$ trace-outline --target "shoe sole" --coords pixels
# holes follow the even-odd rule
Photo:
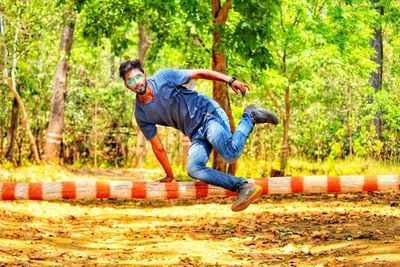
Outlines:
[[[231,208],[232,211],[237,212],[241,211],[247,208],[250,204],[259,199],[262,194],[263,190],[264,189],[260,186],[257,186],[256,190],[254,192],[247,200],[248,201],[243,202],[237,206]]]

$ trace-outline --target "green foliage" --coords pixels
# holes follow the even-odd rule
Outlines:
[[[288,86],[290,93],[291,117],[289,133],[291,155],[326,163],[327,169],[289,164],[290,173],[303,171],[312,173],[325,172],[331,167],[337,173],[347,171],[334,166],[332,162],[348,158],[367,158],[372,154],[383,160],[398,161],[400,157],[400,77],[400,50],[399,1],[380,0],[385,15],[380,16],[377,8],[368,1],[317,1],[313,0],[257,1],[234,0],[226,23],[220,27],[222,49],[226,52],[228,73],[249,84],[252,90],[245,98],[239,98],[231,92],[231,104],[235,122],[239,121],[244,107],[251,103],[269,107],[282,118],[284,90]],[[18,57],[16,82],[30,117],[31,126],[41,153],[45,143],[54,72],[58,57],[58,47],[63,18],[68,7],[73,8],[77,14],[70,64],[62,155],[66,163],[78,165],[93,164],[100,166],[130,166],[133,160],[136,141],[135,122],[133,118],[134,95],[125,89],[118,76],[119,61],[138,57],[138,26],[144,26],[151,46],[146,58],[145,69],[150,75],[162,68],[210,68],[213,43],[213,21],[210,2],[196,0],[182,1],[128,0],[57,1],[37,1],[33,2],[3,0],[0,7],[5,32],[1,39],[8,52],[7,62],[2,51],[0,63],[10,69],[14,54]],[[254,169],[239,168],[239,174],[248,177],[267,176],[271,168],[277,164],[282,141],[283,128],[257,125],[245,149],[243,157],[254,161]],[[370,74],[378,67],[371,59],[374,54],[370,41],[377,26],[382,26],[384,41],[383,89],[376,93],[369,85]],[[0,153],[3,158],[8,144],[6,133],[8,129],[13,98],[5,85],[0,84],[0,129],[3,136]],[[177,170],[180,163],[180,136],[175,130],[161,130],[172,163]],[[380,140],[370,122],[378,112],[385,123]],[[18,132],[22,161],[29,157],[29,148],[22,130]],[[199,81],[196,89],[211,96],[212,82]],[[159,167],[154,157],[149,156],[146,167]],[[291,76],[298,67],[299,71],[292,81]],[[356,167],[353,172],[363,172],[362,167]],[[305,159],[297,165],[306,165]],[[182,170],[182,180],[186,179]]]

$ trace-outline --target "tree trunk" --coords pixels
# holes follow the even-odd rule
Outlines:
[[[287,166],[288,150],[289,146],[288,145],[288,137],[290,121],[290,107],[291,109],[290,102],[290,94],[289,87],[288,85],[285,89],[285,110],[283,122],[284,126],[284,130],[283,137],[281,153],[280,171],[280,175],[278,176],[285,176],[286,166]]]
[[[18,126],[19,114],[19,108],[18,103],[16,98],[13,99],[12,113],[9,134],[10,132],[10,138],[9,147],[6,154],[6,159],[11,162],[13,162],[14,147],[16,139]],[[13,60],[11,72],[11,84],[18,94],[20,93],[19,89],[17,87],[15,76],[15,72],[17,64],[16,48],[16,44],[14,47],[13,56]],[[17,43],[18,37],[19,28],[17,28],[15,34],[15,43]]]
[[[37,149],[34,139],[34,138],[31,132],[26,111],[22,101],[17,91],[13,87],[11,83],[8,79],[7,76],[7,72],[5,68],[4,70],[4,81],[8,86],[11,91],[14,95],[22,112],[22,119],[24,128],[28,136],[32,153],[34,157],[34,159],[36,163],[40,163],[39,155]]]
[[[289,79],[289,82],[285,89],[285,96],[284,100],[285,106],[285,110],[283,122],[284,124],[284,132],[283,137],[281,154],[280,169],[279,176],[285,176],[285,175],[287,164],[289,148],[288,142],[289,144],[288,135],[289,137],[290,115],[291,110],[290,99],[290,85],[297,75],[301,67],[300,65],[296,67],[296,68],[291,75]],[[282,70],[286,71],[286,65]]]
[[[3,159],[4,139],[4,129],[5,119],[4,121],[5,113],[5,93],[2,89],[2,104],[1,129],[1,133],[0,131],[1,136],[0,154],[0,163]],[[0,13],[0,33],[2,37],[2,45],[5,49],[4,36],[3,17]],[[5,58],[7,58],[6,49],[3,50],[5,50],[4,53]]]
[[[6,154],[6,159],[11,162],[13,162],[14,152],[14,147],[16,139],[18,126],[18,122],[19,118],[18,116],[19,112],[19,108],[18,103],[16,98],[13,99],[12,112],[11,121],[10,125],[9,136],[9,145]]]
[[[61,57],[57,64],[53,85],[53,94],[51,104],[51,112],[47,135],[45,151],[46,159],[49,162],[53,162],[58,163],[60,154],[64,120],[65,101],[67,90],[67,79],[69,70],[68,61],[71,49],[73,38],[74,29],[68,25],[63,28],[60,44],[60,53]]]
[[[229,11],[232,7],[232,3],[229,1],[225,2],[221,8],[220,0],[212,0],[212,13],[214,20],[213,46],[212,55],[212,70],[225,74],[226,74],[226,68],[227,68],[225,51],[221,50],[222,44],[220,37],[220,30],[221,25],[225,24]],[[214,81],[213,84],[213,97],[225,111],[228,116],[230,123],[230,128],[233,133],[235,129],[235,126],[230,106],[229,97],[227,88],[226,83],[222,82]],[[220,171],[227,172],[225,163],[214,149],[213,156],[214,154],[213,168]],[[229,173],[234,175],[236,171],[236,162],[229,169]]]
[[[137,135],[136,156],[135,167],[138,168],[143,168],[145,163],[147,151],[146,150],[146,140],[139,126],[137,126]],[[140,25],[138,29],[139,40],[138,49],[139,55],[139,59],[144,65],[144,59],[147,52],[150,46],[150,44],[147,39],[147,34],[146,34],[144,26]]]
[[[380,91],[382,87],[383,62],[383,51],[382,32],[382,28],[379,26],[375,31],[374,38],[370,42],[371,47],[375,50],[375,55],[373,61],[378,64],[377,69],[371,73],[370,86],[374,88],[376,93]],[[378,139],[381,139],[382,131],[382,123],[381,112],[378,110],[371,124],[375,126],[375,129]],[[381,17],[384,12],[383,7],[380,5],[376,7]],[[379,3],[380,0],[372,0],[372,3],[375,4]],[[373,98],[370,98],[370,102],[373,102]]]
[[[16,45],[14,48],[13,55],[13,61],[11,71],[11,77],[12,81],[9,80],[7,66],[8,54],[6,45],[4,41],[4,35],[3,26],[1,20],[1,31],[3,42],[2,44],[4,49],[4,57],[3,76],[3,80],[13,94],[22,112],[22,118],[23,126],[25,130],[29,140],[32,153],[34,157],[35,162],[40,163],[40,160],[36,145],[32,134],[30,128],[26,111],[22,101],[16,89],[16,85],[15,72],[17,65]],[[19,28],[17,26],[15,33],[15,39],[14,43],[17,44]]]

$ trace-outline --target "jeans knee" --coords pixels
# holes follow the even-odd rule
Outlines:
[[[224,162],[228,164],[231,164],[237,161],[238,158],[240,157],[241,153],[240,153],[234,152],[236,153],[225,153],[224,155],[220,155]]]
[[[189,163],[187,167],[187,172],[190,177],[194,178],[198,178],[199,174],[199,172],[203,167],[197,163]]]

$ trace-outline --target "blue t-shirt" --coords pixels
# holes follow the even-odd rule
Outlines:
[[[190,70],[175,70],[169,69],[160,71],[148,78],[148,82],[151,86],[153,90],[154,98],[150,103],[144,104],[137,99],[135,107],[135,117],[138,124],[147,140],[151,140],[156,135],[157,131],[156,125],[169,126],[179,130],[188,136],[192,136],[199,127],[203,120],[204,114],[213,112],[219,106],[216,101],[207,96],[182,86],[190,81]]]

